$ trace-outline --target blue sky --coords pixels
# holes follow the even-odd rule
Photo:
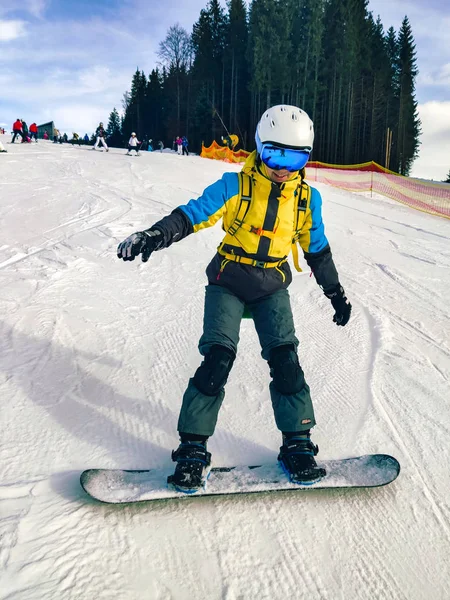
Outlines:
[[[169,27],[178,22],[189,32],[208,0],[0,0],[0,123],[9,128],[17,117],[23,118],[29,123],[53,119],[62,131],[91,132],[100,121],[106,121],[114,105],[120,110],[123,93],[129,88],[133,72],[138,67],[148,74],[157,64],[156,52]],[[442,180],[450,168],[450,45],[448,41],[450,28],[450,3],[435,0],[369,0],[369,8],[375,17],[379,14],[386,31],[391,25],[398,30],[405,15],[409,16],[417,47],[419,74],[417,81],[417,97],[423,132],[420,156],[414,166],[412,175]]]

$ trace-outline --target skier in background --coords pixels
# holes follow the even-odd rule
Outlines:
[[[186,136],[183,136],[182,139],[182,152],[183,156],[184,154],[189,155],[188,146],[188,140]]]
[[[160,152],[163,152],[164,146],[164,144],[161,140],[160,142],[159,140],[158,145]]]
[[[22,138],[21,142],[24,143],[28,143],[31,141],[29,136],[28,133],[28,126],[25,120],[22,120]]]
[[[19,118],[14,122],[13,127],[13,137],[10,143],[14,143],[17,136],[20,135],[20,136],[23,141],[23,137],[22,128],[23,130],[22,123],[22,122]]]
[[[139,156],[140,154],[140,150],[141,142],[138,141],[137,137],[135,132],[132,132],[128,144],[128,148],[127,155],[131,155],[131,150],[135,150],[137,155]]]
[[[178,422],[180,445],[171,455],[177,466],[169,481],[177,490],[192,494],[205,484],[211,463],[211,456],[207,449],[207,440],[214,432],[219,410],[224,397],[224,387],[236,356],[241,319],[248,312],[253,319],[262,348],[262,357],[268,362],[272,380],[269,387],[276,424],[283,437],[278,460],[292,482],[300,484],[310,484],[321,479],[326,473],[314,460],[319,448],[311,441],[310,430],[316,424],[311,397],[297,354],[298,345],[288,291],[292,276],[287,258],[292,248],[295,264],[298,269],[295,241],[299,243],[313,275],[334,309],[333,322],[342,327],[348,323],[352,308],[340,283],[322,221],[321,194],[305,182],[305,167],[312,149],[314,136],[313,123],[304,111],[294,106],[278,105],[266,110],[258,123],[255,136],[257,149],[247,159],[241,173],[226,172],[220,180],[205,189],[201,196],[178,208],[146,230],[134,233],[118,245],[117,255],[126,262],[141,254],[145,263],[153,252],[165,248],[191,234],[216,223],[222,218],[225,236],[206,271],[208,282],[206,289],[203,332],[199,344],[199,350],[204,359],[189,383],[184,395]]]
[[[36,144],[38,141],[38,136],[37,138],[38,130],[37,126],[35,122],[34,122],[29,126],[30,142],[34,137]]]
[[[75,132],[73,132],[73,136],[71,140],[72,145],[74,145],[77,143],[80,147],[81,145],[81,139],[79,135]]]
[[[175,140],[177,148],[177,152],[180,156],[182,153],[182,140],[180,136],[177,136],[176,140]]]
[[[96,137],[96,142],[92,150],[96,150],[101,142],[101,143],[105,148],[108,153],[109,149],[106,143],[105,138],[105,132],[102,121],[100,122],[98,127],[97,128],[95,133]]]

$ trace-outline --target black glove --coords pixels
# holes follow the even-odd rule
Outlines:
[[[117,251],[117,256],[125,261],[133,261],[138,254],[142,254],[142,262],[147,262],[152,252],[162,247],[163,239],[161,232],[157,230],[145,230],[147,231],[137,232],[131,235],[119,244]]]
[[[324,292],[326,297],[330,299],[335,312],[333,320],[338,326],[345,326],[348,322],[350,318],[351,314],[352,306],[348,301],[345,295],[344,289],[339,283],[334,289]]]

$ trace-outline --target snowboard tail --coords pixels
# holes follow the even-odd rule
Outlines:
[[[104,503],[127,503],[184,498],[254,493],[344,488],[367,488],[387,485],[396,479],[400,471],[400,465],[394,457],[383,454],[373,454],[352,458],[334,460],[318,461],[318,465],[326,469],[326,476],[320,480],[307,485],[291,483],[278,464],[237,467],[212,467],[206,487],[190,494],[179,492],[167,485],[167,471],[163,469],[140,470],[96,469],[85,470],[81,475],[80,480],[83,489],[92,497]]]

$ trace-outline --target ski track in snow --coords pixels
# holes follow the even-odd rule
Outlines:
[[[87,498],[78,483],[79,474],[85,468],[173,468],[169,452],[177,445],[176,422],[184,388],[201,360],[196,346],[202,330],[205,268],[222,237],[219,225],[154,254],[147,265],[116,260],[116,244],[127,235],[149,225],[198,194],[227,170],[239,170],[237,166],[167,153],[143,153],[138,162],[125,159],[122,149],[103,153],[40,142],[36,145],[11,145],[1,157],[0,366],[2,408],[0,458],[0,600],[75,600],[87,598],[134,600],[238,600],[302,598],[313,600],[447,600],[450,596],[450,511],[448,467],[450,352],[448,293],[450,281],[449,221],[417,212],[381,197],[359,196],[321,185],[326,230],[340,276],[353,307],[352,319],[345,329],[334,326],[330,304],[307,272],[295,275],[290,289],[302,365],[313,395],[318,424],[313,433],[324,459],[374,452],[392,453],[403,467],[398,480],[387,488],[193,499],[120,506],[101,505]],[[254,464],[276,460],[280,437],[275,427],[268,388],[269,376],[251,320],[242,322],[238,356],[228,382],[216,433],[209,445],[215,465]]]

